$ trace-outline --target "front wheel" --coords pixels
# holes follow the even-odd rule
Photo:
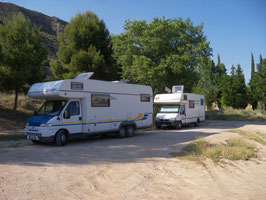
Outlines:
[[[57,146],[64,146],[66,144],[67,138],[65,131],[61,130],[56,134],[55,142]]]
[[[182,122],[180,121],[178,121],[176,127],[177,129],[181,129],[182,127]]]
[[[32,143],[35,144],[40,144],[41,142],[37,140],[32,140]]]

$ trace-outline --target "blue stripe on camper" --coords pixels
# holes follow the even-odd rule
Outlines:
[[[118,122],[131,121],[140,121],[145,120],[147,119],[149,114],[153,114],[151,113],[145,113],[141,119],[131,120],[125,120],[127,119],[123,120],[105,121],[99,121],[83,123],[82,122],[78,123],[74,122],[75,123],[71,123],[71,122],[67,124],[56,124],[52,126],[66,126],[81,125],[96,124],[112,123]]]

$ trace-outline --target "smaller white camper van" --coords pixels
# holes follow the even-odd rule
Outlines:
[[[151,86],[129,84],[119,81],[109,82],[111,81],[102,81],[89,79],[92,74],[90,73],[79,74],[75,79],[70,79],[50,82],[38,83],[32,85],[28,92],[29,97],[46,100],[39,110],[35,112],[34,116],[28,120],[24,130],[26,138],[36,143],[41,142],[54,142],[60,146],[65,145],[68,138],[80,136],[84,136],[104,133],[109,132],[116,132],[117,136],[121,138],[126,137],[132,137],[135,130],[150,127],[153,123],[153,95]]]
[[[202,95],[187,93],[183,92],[185,86],[173,86],[172,93],[164,94],[157,94],[154,99],[154,103],[160,105],[160,112],[156,115],[155,124],[157,128],[173,127],[181,129],[183,125],[188,124],[193,124],[196,126],[201,122],[205,120],[205,103],[204,96]]]

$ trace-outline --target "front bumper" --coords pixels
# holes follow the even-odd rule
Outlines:
[[[46,127],[36,127],[26,126],[24,130],[24,135],[26,139],[30,140],[34,140],[44,142],[53,142],[55,136],[56,130],[55,130],[51,128],[47,129]]]
[[[155,123],[156,127],[176,127],[177,125],[177,121],[171,121],[167,119],[158,119],[160,120],[155,120]]]

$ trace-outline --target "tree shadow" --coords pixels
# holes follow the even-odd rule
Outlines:
[[[126,138],[120,139],[113,136],[105,136],[101,138],[81,138],[72,140],[65,147],[58,147],[51,143],[36,145],[30,144],[30,140],[26,146],[14,148],[6,148],[5,151],[0,152],[0,164],[11,164],[37,166],[66,165],[92,165],[104,163],[122,163],[145,162],[151,159],[160,158],[171,158],[170,152],[181,150],[184,146],[184,143],[192,141],[201,137],[207,137],[216,134],[220,134],[222,129],[227,129],[236,128],[251,123],[247,122],[239,123],[220,121],[207,121],[198,127],[185,127],[180,130],[157,130],[140,132],[136,132],[135,136],[131,138]],[[211,131],[206,131],[206,129],[214,129]],[[266,124],[261,122],[256,124]]]

